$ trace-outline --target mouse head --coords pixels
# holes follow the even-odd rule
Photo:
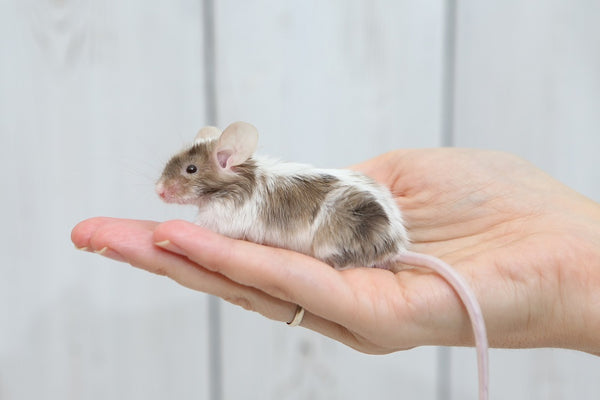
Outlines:
[[[255,127],[247,123],[241,122],[235,122],[230,125],[221,133],[217,127],[204,127],[198,133],[192,146],[176,155],[168,162],[156,186],[156,191],[163,200],[169,203],[192,204],[200,204],[211,198],[224,198],[243,195],[251,192],[254,181],[254,164],[251,157],[256,148],[258,140],[258,133]]]

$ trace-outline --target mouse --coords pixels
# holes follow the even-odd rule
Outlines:
[[[479,400],[488,400],[488,345],[485,325],[480,306],[474,294],[462,276],[448,264],[435,257],[410,251],[409,233],[406,229],[401,211],[388,188],[369,177],[356,171],[344,169],[321,169],[304,164],[285,162],[265,156],[255,154],[259,136],[256,127],[246,122],[239,121],[228,125],[222,132],[218,127],[208,126],[200,129],[192,144],[173,156],[166,164],[155,186],[156,193],[165,202],[198,206],[196,224],[229,237],[296,251],[316,258],[338,270],[361,267],[382,268],[393,270],[401,266],[426,268],[438,274],[453,288],[465,307],[472,325],[476,348],[479,380]]]

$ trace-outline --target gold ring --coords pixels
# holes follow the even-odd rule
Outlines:
[[[301,322],[303,318],[305,311],[303,307],[299,305],[298,304],[295,314],[293,318],[290,322],[286,322],[288,326],[293,327],[298,326]]]

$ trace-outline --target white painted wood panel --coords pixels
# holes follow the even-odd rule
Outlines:
[[[600,170],[597,166],[597,151],[600,146],[600,29],[600,3],[587,1],[561,2],[470,2],[458,5],[455,128],[457,145],[501,149],[521,155],[581,192],[600,201]]]
[[[70,230],[78,220],[97,215],[161,219],[193,215],[187,210],[163,206],[153,192],[153,183],[170,153],[191,138],[204,119],[201,8],[197,1],[144,2],[82,1],[0,1],[0,180],[3,184],[0,212],[3,228],[0,235],[0,399],[123,399],[207,398],[206,296],[183,289],[170,281],[96,256],[74,251],[70,241]]]
[[[237,119],[253,121],[262,132],[262,150],[289,159],[329,166],[338,166],[361,160],[398,147],[433,146],[440,142],[442,29],[443,9],[441,2],[430,2],[425,5],[402,1],[342,1],[276,2],[268,1],[219,1],[216,6],[217,67],[219,118],[223,123]]]
[[[152,184],[169,155],[191,139],[196,129],[205,123],[201,1],[148,2],[0,0],[0,178],[2,183],[0,244],[0,399],[62,398],[208,398],[206,299],[165,279],[71,249],[69,229],[80,219],[97,214],[156,219],[191,218],[194,210],[162,205],[153,194]],[[219,123],[223,125],[240,118],[253,122],[261,129],[261,152],[330,168],[351,164],[394,148],[438,146],[441,140],[443,2],[339,1],[328,2],[220,1],[216,3],[217,89]],[[456,145],[507,150],[528,158],[555,176],[596,200],[600,200],[600,170],[594,161],[600,144],[600,76],[599,7],[595,2],[497,3],[460,2],[458,9],[455,122]],[[225,398],[435,398],[437,369],[435,348],[425,348],[384,356],[366,356],[303,329],[294,329],[226,304],[223,309]],[[492,351],[492,393],[494,398],[596,399],[600,393],[600,359],[565,350]],[[475,398],[475,357],[472,349],[452,349],[452,398]]]
[[[499,149],[515,153],[531,161],[562,181],[595,200],[600,202],[600,170],[597,156],[600,143],[600,3],[591,1],[553,2],[462,2],[458,5],[455,122],[456,146]],[[597,399],[600,395],[600,358],[581,353],[564,350],[541,349],[524,351],[496,350],[491,353],[491,389],[493,398],[528,399]],[[474,399],[472,374],[463,372],[465,367],[473,368],[471,354],[463,349],[455,349],[452,353],[453,399]]]
[[[252,121],[262,134],[259,146],[261,152],[288,160],[306,162],[321,166],[342,167],[399,147],[440,145],[443,8],[440,1],[423,4],[387,1],[282,2],[268,1],[218,1],[216,5],[216,31],[218,119],[223,126],[237,119]],[[224,398],[271,399],[434,398],[436,391],[436,353],[434,348],[424,348],[383,357],[366,356],[306,330],[291,328],[226,304],[223,308]]]

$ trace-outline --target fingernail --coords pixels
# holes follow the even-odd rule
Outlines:
[[[75,249],[81,251],[87,251],[90,249],[86,246],[82,247],[78,247],[75,245],[74,244]]]
[[[169,244],[171,244],[170,240],[165,240],[163,241],[157,242],[154,244],[160,247],[166,248]]]
[[[160,247],[171,252],[182,255],[185,255],[185,252],[181,249],[175,245],[169,240],[162,240],[164,241],[156,242],[155,245]]]
[[[110,249],[106,246],[101,249],[93,252],[97,254],[117,261],[123,262],[127,262],[127,260],[114,250]]]
[[[97,254],[102,255],[103,255],[108,251],[108,247],[103,247],[102,249],[98,250],[93,251]]]

